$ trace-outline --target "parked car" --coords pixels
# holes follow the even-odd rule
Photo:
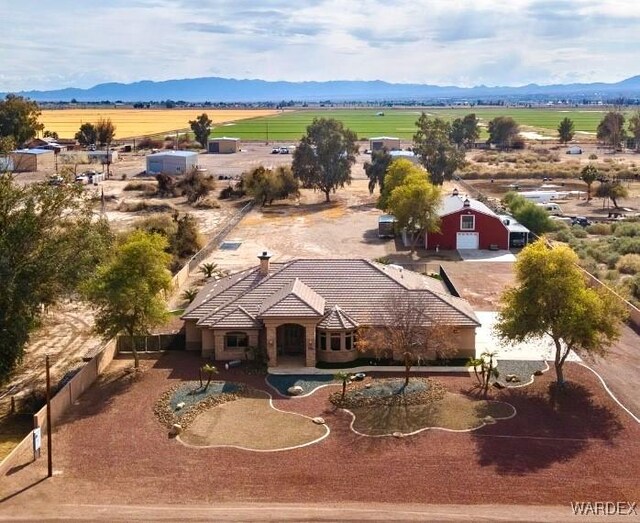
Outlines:
[[[577,216],[572,219],[572,225],[578,225],[584,227],[591,225],[591,221],[589,220],[585,217],[579,217]]]
[[[286,147],[281,147],[279,152],[281,153],[279,154],[289,154],[290,152],[288,148]]]
[[[273,148],[271,152],[271,154],[280,154],[280,148]]]

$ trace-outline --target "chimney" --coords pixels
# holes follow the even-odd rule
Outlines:
[[[459,193],[457,188],[454,188],[452,194],[454,196],[458,196]]]
[[[467,198],[466,198],[463,203],[463,207],[465,208],[469,208],[470,206],[470,200]]]
[[[260,265],[259,272],[260,275],[265,276],[269,274],[270,266],[269,259],[270,261],[271,255],[267,251],[263,251],[263,253],[259,256],[258,257],[260,261]]]

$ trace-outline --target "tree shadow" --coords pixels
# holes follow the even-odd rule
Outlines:
[[[597,403],[589,390],[578,383],[567,383],[563,391],[558,391],[554,382],[546,391],[541,392],[519,389],[505,389],[499,399],[512,404],[517,410],[517,416],[505,423],[487,426],[473,434],[478,462],[481,466],[492,466],[500,475],[525,475],[574,459],[596,440],[615,447],[616,437],[623,428],[618,416],[607,406]]]

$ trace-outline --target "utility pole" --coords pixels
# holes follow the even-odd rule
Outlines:
[[[107,179],[111,178],[110,177],[110,142],[108,142],[107,145],[107,154],[106,158],[107,166]]]
[[[46,402],[47,408],[46,412],[47,426],[47,448],[48,470],[48,477],[52,477],[53,473],[52,458],[52,425],[51,418],[50,395],[50,364],[49,355],[47,354],[45,358],[46,368]]]

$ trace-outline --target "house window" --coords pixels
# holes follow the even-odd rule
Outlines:
[[[345,335],[345,350],[349,351],[353,349],[353,346],[354,332],[346,332]]]
[[[317,338],[317,348],[320,350],[327,350],[327,334],[324,332],[319,332]]]
[[[475,228],[475,216],[473,215],[462,215],[461,218],[461,222],[460,229],[463,230],[474,230]]]
[[[331,334],[331,350],[336,351],[342,350],[341,349],[341,339],[342,335],[339,333],[334,333],[336,334]]]
[[[230,332],[225,335],[225,349],[228,349],[232,350],[237,349],[246,349],[248,346],[248,334],[241,332]]]

